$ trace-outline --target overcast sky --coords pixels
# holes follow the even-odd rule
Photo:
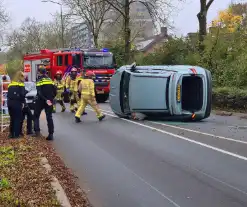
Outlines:
[[[19,26],[24,19],[28,17],[34,17],[40,21],[46,21],[52,18],[51,14],[60,10],[59,5],[54,4],[50,3],[42,3],[41,0],[5,0],[5,5],[11,15],[13,28]],[[176,28],[176,34],[186,34],[189,32],[193,32],[197,30],[198,26],[196,15],[199,10],[199,4],[200,0],[187,0],[187,3],[183,5],[177,14],[174,18],[174,25]],[[226,8],[232,0],[215,0],[215,1],[209,11],[208,17],[208,21],[211,22],[212,20],[217,14],[221,10]],[[244,0],[239,0],[242,1]]]

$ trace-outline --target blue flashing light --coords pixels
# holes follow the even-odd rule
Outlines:
[[[81,49],[79,48],[71,48],[70,51],[73,52],[81,51]]]
[[[102,52],[109,52],[109,49],[107,48],[102,48]]]

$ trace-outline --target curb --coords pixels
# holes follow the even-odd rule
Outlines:
[[[58,180],[55,176],[52,176],[52,178],[51,185],[56,194],[57,199],[61,205],[63,207],[72,207],[66,194],[64,190]],[[46,169],[47,173],[50,173],[51,171],[51,166],[50,166],[48,161],[47,158],[43,157],[41,157],[40,162],[42,166]]]

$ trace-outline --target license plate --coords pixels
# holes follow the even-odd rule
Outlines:
[[[98,95],[99,94],[104,94],[104,91],[96,91]]]
[[[180,102],[181,100],[181,86],[182,85],[178,84],[177,89],[177,102]]]

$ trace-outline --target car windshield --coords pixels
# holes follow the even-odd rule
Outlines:
[[[92,69],[99,68],[114,68],[114,60],[113,55],[105,55],[101,54],[97,55],[95,54],[91,55],[85,55],[84,58],[84,68],[90,69],[91,67]]]

